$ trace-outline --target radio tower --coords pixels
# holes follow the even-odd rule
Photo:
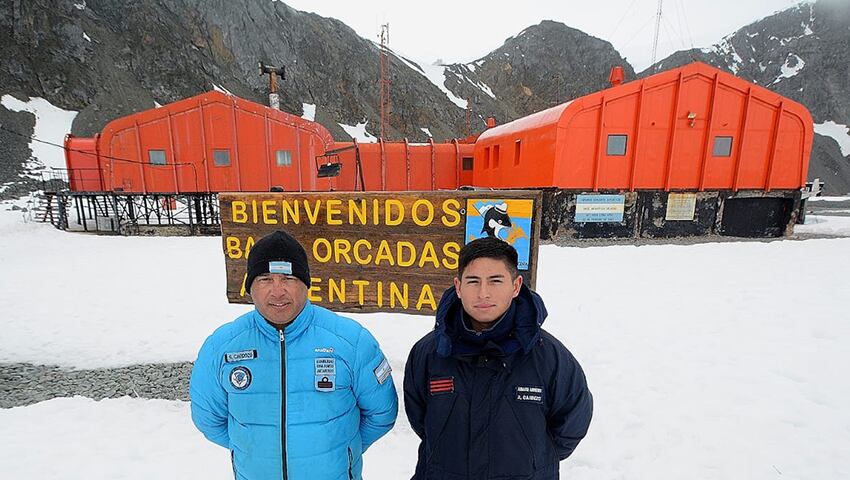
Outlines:
[[[652,53],[652,58],[651,65],[655,70],[655,65],[657,57],[657,51],[659,35],[661,23],[662,13],[663,0],[659,0],[658,3],[653,44]]]
[[[380,58],[380,135],[382,140],[386,139],[385,127],[387,120],[387,116],[390,110],[390,91],[388,43],[389,45],[389,23],[381,25],[380,44],[379,54]]]
[[[469,97],[467,97],[467,106],[465,114],[466,126],[466,136],[469,136],[471,133],[471,113],[472,103]]]

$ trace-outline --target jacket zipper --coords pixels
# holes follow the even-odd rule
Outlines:
[[[348,459],[349,463],[348,476],[349,480],[354,480],[353,471],[353,456],[350,446],[348,449]]]
[[[286,351],[284,329],[279,329],[280,345],[280,354],[281,360],[280,364],[281,380],[281,430],[282,464],[282,479],[287,480],[288,476],[286,459],[287,455],[286,448]]]

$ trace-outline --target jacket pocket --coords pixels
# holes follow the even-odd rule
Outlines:
[[[526,427],[523,421],[517,413],[516,409],[510,397],[507,400],[509,408],[518,428],[519,433],[523,440],[527,448],[528,456],[530,457],[532,465],[532,469],[536,470],[537,464],[534,454],[535,450],[534,445],[526,432]]]
[[[542,417],[543,413],[539,405],[518,403],[514,394],[509,394],[501,397],[498,402],[487,432],[490,448],[490,475],[495,478],[533,478],[534,473],[542,466],[537,450],[542,448],[534,424],[538,421],[545,425],[545,422],[535,417]]]
[[[439,452],[445,444],[451,442],[453,447],[464,440],[457,438],[452,438],[445,442],[441,441],[447,426],[458,402],[457,395],[452,395],[450,401],[449,398],[444,398],[437,402],[432,400],[429,404],[425,420],[426,444],[426,465],[439,462],[441,456]]]

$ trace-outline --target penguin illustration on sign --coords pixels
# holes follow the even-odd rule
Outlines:
[[[512,224],[511,220],[507,212],[508,208],[508,204],[504,202],[497,205],[490,204],[482,205],[479,209],[479,213],[483,219],[483,224],[481,233],[485,233],[488,237],[499,238],[500,230],[512,228]]]

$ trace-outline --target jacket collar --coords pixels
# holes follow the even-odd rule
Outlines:
[[[312,323],[316,309],[308,299],[304,307],[297,317],[285,327],[284,334],[287,339],[293,339],[297,337],[306,330],[308,326]],[[251,317],[254,324],[263,334],[277,341],[280,341],[279,329],[270,323],[261,315],[259,311],[255,308],[251,313]]]
[[[517,297],[513,300],[512,307],[514,316],[512,333],[525,353],[530,352],[534,345],[539,340],[541,327],[548,314],[541,297],[523,284]],[[454,287],[450,287],[443,294],[437,309],[435,326],[436,344],[436,352],[443,357],[448,357],[458,353],[460,338],[457,332],[464,331],[462,315],[463,309],[462,303],[456,294]]]

